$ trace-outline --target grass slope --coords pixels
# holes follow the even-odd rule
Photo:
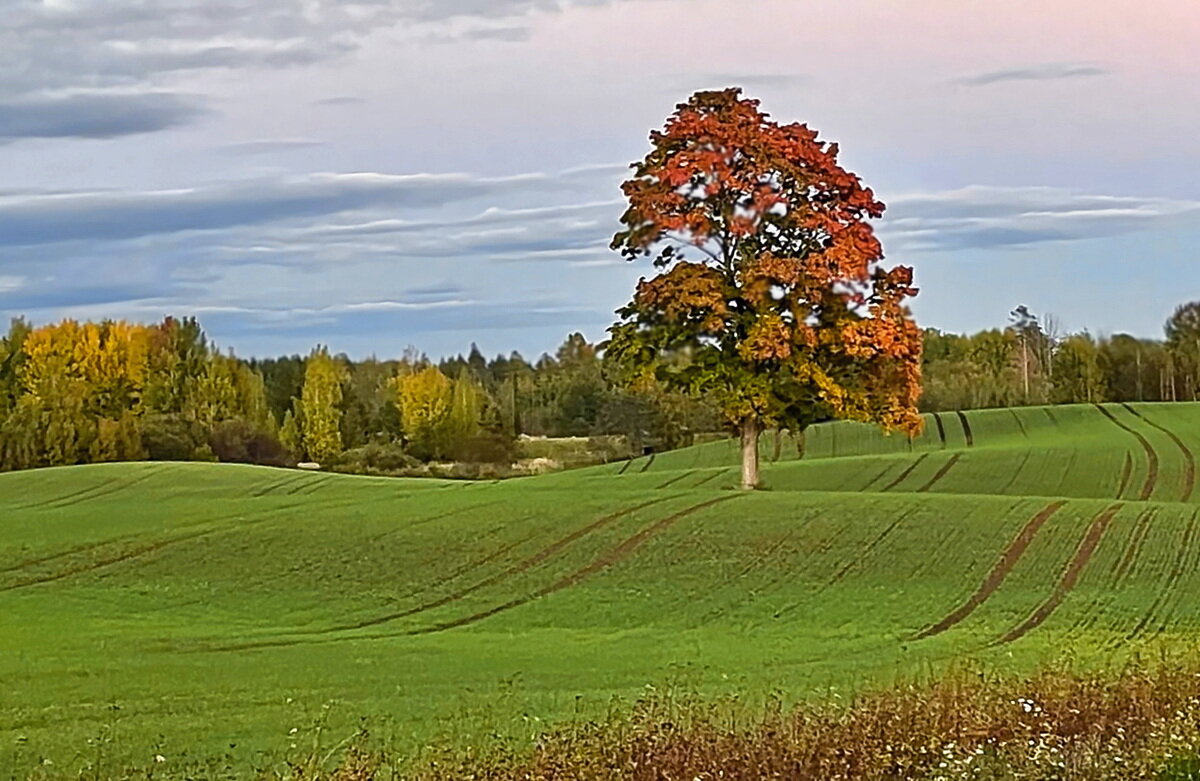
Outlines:
[[[440,731],[531,733],[537,721],[603,709],[609,701],[680,676],[705,691],[763,694],[779,687],[795,697],[828,685],[862,685],[968,658],[1025,666],[1070,649],[1082,658],[1107,659],[1192,636],[1200,622],[1200,604],[1185,598],[1200,586],[1200,532],[1194,454],[1200,450],[1200,404],[1133,404],[941,413],[912,441],[846,422],[811,429],[802,459],[790,441],[764,441],[766,491],[746,496],[730,490],[737,478],[736,447],[727,441],[580,471],[494,483],[360,478],[225,465],[181,464],[100,465],[0,475],[0,767],[49,756],[60,766],[87,762],[94,750],[132,758],[230,753],[236,761],[264,749],[289,749],[291,726],[301,727],[328,705],[332,729],[347,731],[359,715],[380,716],[401,739],[419,742]]]

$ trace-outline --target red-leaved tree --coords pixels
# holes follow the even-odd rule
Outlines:
[[[868,220],[882,216],[884,207],[856,176],[837,164],[838,145],[822,141],[805,124],[776,124],[737,88],[696,93],[669,118],[663,130],[651,132],[651,150],[622,188],[629,202],[612,245],[630,260],[650,255],[660,274],[640,281],[632,301],[620,311],[605,352],[630,372],[632,381],[652,379],[714,400],[742,440],[744,489],[759,486],[758,440],[765,427],[777,426],[800,432],[816,421],[838,418],[874,422],[887,429],[916,433],[922,425],[915,406],[920,392],[921,334],[904,303],[915,294],[910,267],[883,268],[883,250]]]

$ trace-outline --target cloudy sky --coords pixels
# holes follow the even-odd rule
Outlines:
[[[875,189],[890,208],[878,225],[890,261],[913,265],[922,291],[913,309],[922,324],[958,331],[1001,325],[1016,304],[1056,316],[1068,328],[1156,336],[1174,304],[1200,297],[1200,53],[1200,6],[1193,0],[975,0],[394,0],[0,0],[0,316],[157,319],[168,313],[197,315],[217,342],[249,356],[305,351],[317,341],[354,355],[395,355],[411,343],[437,356],[477,343],[487,352],[551,350],[572,329],[597,340],[648,265],[624,263],[606,249],[622,207],[618,185],[629,162],[645,154],[648,133],[695,89],[741,85],[778,120],[802,120],[842,146],[844,163]]]

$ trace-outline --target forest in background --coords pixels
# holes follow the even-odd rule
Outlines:
[[[353,360],[318,346],[309,355],[247,360],[216,348],[195,319],[166,319],[158,324],[64,322],[37,327],[17,318],[0,342],[0,470],[123,460],[212,460],[285,466],[307,461],[343,471],[371,474],[432,474],[467,477],[521,473],[514,465],[533,470],[630,457],[648,448],[669,450],[721,429],[720,417],[702,401],[652,386],[628,387],[600,347],[572,333],[556,351],[529,362],[517,352],[488,359],[474,345],[467,355],[433,361],[410,347],[400,358]],[[1046,404],[1115,401],[1190,401],[1200,399],[1200,301],[1178,307],[1166,322],[1163,340],[1141,339],[1125,334],[1097,337],[1085,332],[1061,333],[1053,317],[1039,317],[1019,306],[1005,326],[966,336],[925,329],[922,411]]]

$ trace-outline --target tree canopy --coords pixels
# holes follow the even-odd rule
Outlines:
[[[651,150],[622,187],[629,204],[611,245],[629,259],[651,257],[660,274],[640,281],[631,302],[621,309],[606,349],[627,368],[634,383],[652,378],[713,400],[743,441],[743,487],[757,487],[757,440],[766,425],[801,430],[820,419],[845,418],[878,423],[888,429],[917,432],[922,424],[915,405],[920,392],[921,335],[904,302],[916,293],[910,267],[882,268],[883,250],[868,220],[882,216],[885,207],[861,181],[838,163],[838,149],[804,124],[776,124],[737,88],[696,93],[650,136]]]

